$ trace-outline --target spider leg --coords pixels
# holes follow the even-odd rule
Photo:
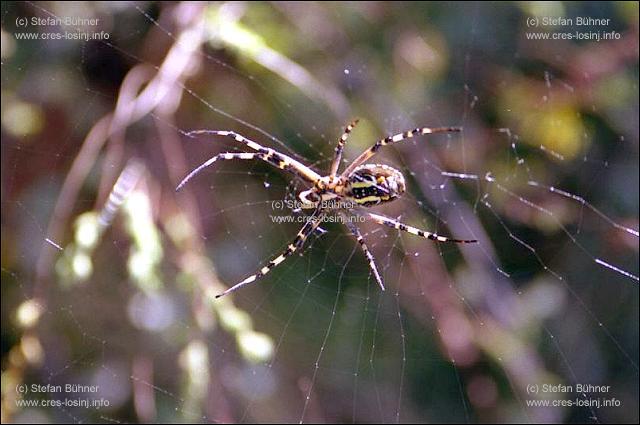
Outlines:
[[[423,128],[418,128],[384,138],[379,140],[368,149],[366,150],[349,165],[342,174],[343,177],[349,176],[357,167],[375,155],[379,148],[383,146],[400,142],[418,135],[439,133],[460,132],[462,127],[445,127],[429,128],[425,127]]]
[[[360,119],[354,119],[350,124],[346,126],[344,132],[338,141],[338,143],[335,149],[335,153],[333,161],[331,165],[330,174],[331,179],[334,178],[338,170],[342,157],[344,146],[350,133],[357,124]]]
[[[287,155],[270,148],[265,147],[256,142],[249,139],[233,131],[205,130],[196,130],[186,133],[187,137],[201,134],[222,136],[230,138],[246,146],[263,156],[260,159],[266,160],[282,169],[287,169],[308,182],[314,184],[322,177],[307,166]]]
[[[320,208],[318,208],[297,234],[295,238],[280,255],[271,260],[256,273],[250,276],[216,296],[216,298],[219,298],[237,290],[244,286],[252,283],[264,276],[288,257],[302,247],[307,238],[319,225],[324,214]]]
[[[407,225],[396,220],[385,216],[369,212],[365,212],[366,215],[375,222],[418,236],[435,241],[440,242],[463,243],[477,243],[477,240],[467,240],[455,239],[442,236]]]
[[[323,235],[329,232],[320,226],[319,226],[314,230],[314,234],[318,235],[319,236]]]
[[[356,225],[345,219],[345,223],[355,237],[361,248],[367,258],[369,262],[369,266],[372,271],[375,278],[381,289],[384,291],[385,289],[382,279],[378,271],[373,254],[369,250],[365,242],[361,233]]]
[[[272,150],[270,152],[246,153],[222,153],[214,156],[193,170],[180,182],[176,188],[177,192],[191,179],[205,168],[220,160],[232,160],[234,159],[249,160],[259,159],[264,161],[279,168],[290,172],[308,181],[312,182],[303,173],[313,172],[301,164],[297,166],[289,161],[283,155]]]

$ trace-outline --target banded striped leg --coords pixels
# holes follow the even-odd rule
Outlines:
[[[257,159],[262,160],[281,169],[288,171],[305,179],[301,169],[297,168],[292,164],[288,162],[278,153],[274,151],[265,153],[261,152],[255,153],[222,153],[214,156],[193,170],[180,182],[176,188],[177,192],[191,179],[205,168],[220,160],[232,160],[234,159],[249,160]]]
[[[418,128],[384,138],[378,141],[354,160],[345,170],[342,174],[343,177],[349,176],[356,168],[376,154],[380,147],[391,144],[400,142],[418,135],[441,133],[459,132],[463,129],[460,127],[448,127],[428,128]]]
[[[435,241],[440,242],[465,243],[477,243],[477,240],[467,240],[455,239],[442,236],[407,225],[396,220],[385,216],[368,212],[364,213],[375,222],[418,236]]]
[[[382,291],[386,290],[385,289],[382,279],[377,269],[376,263],[374,258],[372,254],[369,250],[365,242],[361,233],[356,225],[345,219],[345,223],[355,237],[360,246],[363,251],[369,262],[369,266],[372,271],[374,276]]]
[[[285,260],[289,256],[302,247],[307,238],[319,225],[324,214],[321,208],[318,208],[297,234],[295,238],[280,255],[276,257],[264,266],[256,273],[250,276],[216,296],[216,298],[219,298],[237,290],[244,286],[254,282],[267,274],[274,268]]]
[[[205,130],[195,130],[186,133],[187,136],[202,135],[200,134],[211,135],[217,135],[230,138],[245,145],[251,149],[263,155],[280,168],[283,169],[288,169],[308,182],[313,184],[322,177],[305,165],[287,155],[270,148],[265,147],[235,132],[231,131]]]
[[[176,191],[178,191],[196,175],[202,171],[203,169],[212,165],[217,161],[238,159],[243,160],[248,160],[259,159],[268,162],[273,165],[275,165],[265,154],[259,153],[222,153],[212,157],[199,166],[193,170],[180,182],[176,188]]]
[[[345,128],[344,132],[338,141],[338,143],[335,149],[335,153],[333,161],[331,165],[330,174],[331,179],[333,179],[338,171],[339,167],[341,161],[345,143],[350,133],[359,121],[359,119],[355,119]]]

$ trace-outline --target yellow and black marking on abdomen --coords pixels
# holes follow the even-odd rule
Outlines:
[[[399,171],[389,166],[376,164],[367,164],[357,168],[349,175],[344,192],[345,196],[362,206],[370,206],[394,200],[405,191],[405,187],[404,178]]]

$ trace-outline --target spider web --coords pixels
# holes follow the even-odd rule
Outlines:
[[[625,21],[623,6],[509,6],[499,10],[479,5],[311,4],[313,20],[300,4],[208,5],[208,25],[232,25],[193,44],[199,7],[192,4],[133,6],[120,10],[80,3],[83,13],[67,11],[61,3],[3,4],[3,193],[3,347],[3,401],[16,421],[68,421],[337,422],[511,422],[638,422],[638,182],[637,19]],[[419,126],[463,126],[462,134],[418,137],[381,150],[370,162],[390,164],[404,173],[409,191],[398,201],[371,209],[420,228],[451,237],[480,240],[477,245],[437,244],[367,222],[358,224],[388,287],[380,291],[356,242],[344,225],[329,222],[307,240],[305,247],[258,282],[214,304],[210,285],[230,286],[258,270],[289,244],[302,224],[273,222],[276,216],[302,217],[307,213],[279,205],[307,187],[300,180],[259,163],[223,162],[201,173],[178,195],[172,190],[187,171],[217,153],[244,151],[235,141],[189,134],[194,129],[233,130],[326,173],[343,126],[356,115],[362,119],[347,141],[343,167],[377,139]],[[126,134],[114,131],[105,147],[98,149],[59,232],[50,226],[54,213],[85,138],[125,95],[142,99],[126,118]],[[83,43],[15,40],[17,17],[111,16],[110,39]],[[123,199],[90,256],[93,270],[86,283],[66,283],[56,265],[71,248],[81,212],[104,210],[114,186]],[[526,18],[563,15],[613,19],[605,31],[619,31],[622,41],[574,43],[527,40]],[[137,228],[154,223],[164,254],[150,275],[159,275],[160,284],[146,275],[137,281],[128,267]],[[21,113],[39,111],[45,122],[39,135],[12,131]],[[21,393],[21,384],[97,385],[97,393],[46,390]],[[108,400],[106,407],[22,405],[17,400],[65,400]],[[126,70],[130,79],[113,83],[98,71],[105,56]],[[135,178],[116,180],[131,157],[145,167]],[[68,107],[65,131],[53,127],[55,108],[47,103]],[[178,237],[178,216],[190,223],[197,238]],[[17,47],[13,56],[5,59],[5,33],[10,27]],[[76,57],[69,77],[55,57]],[[142,95],[149,85],[165,97],[160,103]],[[146,223],[144,203],[126,204],[138,194],[147,199],[151,208]],[[564,400],[582,404],[570,408],[543,404]],[[609,386],[609,390],[577,389],[577,384]],[[208,261],[205,273],[192,262]],[[149,84],[146,75],[164,74]],[[176,59],[165,61],[176,45]]]

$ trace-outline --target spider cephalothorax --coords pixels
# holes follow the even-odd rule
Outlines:
[[[232,131],[201,130],[192,132],[187,135],[208,134],[230,137],[255,151],[251,153],[222,153],[214,156],[188,174],[177,187],[177,191],[200,171],[219,160],[251,160],[258,159],[290,172],[311,184],[311,188],[300,193],[299,198],[305,205],[313,207],[314,211],[294,239],[281,254],[273,259],[256,273],[229,288],[217,297],[227,294],[257,280],[286,259],[303,245],[307,237],[317,229],[329,210],[337,208],[352,211],[350,206],[343,206],[339,203],[331,207],[321,201],[340,199],[351,201],[357,212],[375,222],[425,238],[440,242],[473,243],[478,241],[453,239],[442,236],[407,225],[388,217],[367,211],[363,208],[392,201],[404,193],[406,189],[404,176],[396,169],[387,165],[373,164],[363,164],[377,152],[380,147],[398,142],[419,135],[461,131],[456,127],[426,128],[417,128],[379,140],[359,156],[338,176],[337,173],[342,157],[343,148],[349,134],[358,121],[356,120],[347,126],[337,145],[329,174],[322,176],[307,166],[289,156],[263,146]],[[356,238],[369,262],[370,267],[378,284],[384,291],[384,286],[373,257],[356,225],[347,221],[347,226]]]

